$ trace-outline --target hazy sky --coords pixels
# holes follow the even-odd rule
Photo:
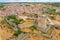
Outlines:
[[[0,0],[0,2],[60,2],[60,0]]]

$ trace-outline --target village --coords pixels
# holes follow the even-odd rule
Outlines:
[[[53,4],[42,4],[38,3],[38,4],[29,3],[25,4],[15,3],[9,3],[7,4],[0,4],[0,36],[1,40],[59,40],[60,38],[60,7],[52,5]]]

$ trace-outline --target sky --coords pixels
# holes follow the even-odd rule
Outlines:
[[[0,2],[60,2],[60,0],[0,0]]]

